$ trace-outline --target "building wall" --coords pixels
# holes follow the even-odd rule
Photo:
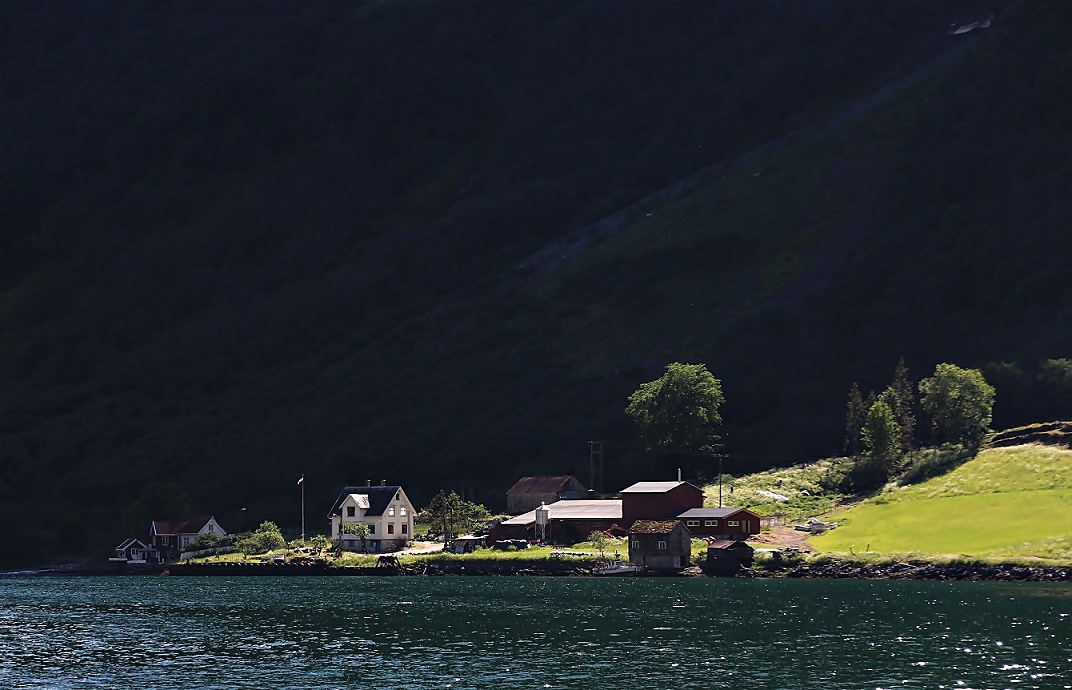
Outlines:
[[[622,499],[623,527],[629,528],[635,520],[654,520],[671,518],[690,508],[698,508],[703,507],[703,491],[688,484],[682,484],[669,491],[661,493],[622,493]]]
[[[743,539],[755,534],[759,534],[761,530],[761,517],[743,512],[723,518],[681,518],[690,533],[695,536],[706,536],[729,539]],[[712,522],[716,524],[707,524]]]
[[[680,524],[671,533],[657,534],[629,534],[629,559],[631,563],[653,569],[679,569],[687,567],[690,563],[691,553],[691,538],[687,531]],[[658,548],[659,541],[666,541],[666,549]]]

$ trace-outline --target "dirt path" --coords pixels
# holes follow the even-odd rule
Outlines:
[[[789,525],[774,525],[769,532],[764,532],[749,539],[749,543],[755,548],[796,548],[802,551],[812,551],[812,547],[805,542],[810,535],[810,533],[795,530]]]

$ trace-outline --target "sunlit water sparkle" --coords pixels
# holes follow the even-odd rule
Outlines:
[[[692,688],[1072,688],[1072,584],[669,578],[588,579],[581,578],[373,577],[358,578],[0,577],[0,688]]]

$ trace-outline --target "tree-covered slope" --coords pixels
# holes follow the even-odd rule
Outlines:
[[[1070,415],[1068,390],[1049,375],[1039,396],[1039,361],[1068,356],[1070,180],[1070,12],[1061,1],[1002,9],[987,29],[953,37],[948,26],[989,17],[987,4],[914,2],[879,7],[847,3],[396,2],[344,3],[5,3],[0,9],[0,515],[14,531],[9,558],[45,558],[100,550],[143,529],[147,518],[213,511],[230,530],[271,519],[290,529],[299,523],[296,477],[304,472],[312,525],[342,486],[365,478],[402,483],[419,504],[443,486],[495,504],[519,474],[587,472],[587,440],[605,440],[608,490],[637,478],[633,430],[623,412],[627,395],[673,360],[702,362],[723,381],[726,450],[735,473],[840,451],[845,393],[852,382],[881,388],[902,354],[918,379],[940,360],[989,369],[1011,392],[1004,410],[1000,382],[995,421],[1009,424]]]

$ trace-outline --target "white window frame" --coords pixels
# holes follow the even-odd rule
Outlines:
[[[740,522],[736,520],[731,520],[727,521],[727,526],[732,527],[736,527],[740,526]]]
[[[659,540],[658,543],[658,549],[661,550],[666,550],[667,548],[667,541],[663,540]]]
[[[699,526],[701,521],[697,520],[687,520],[686,525],[686,526],[690,527],[695,526]]]
[[[716,519],[712,520],[705,520],[705,526],[711,527],[712,526],[718,526],[718,521],[719,520]]]

